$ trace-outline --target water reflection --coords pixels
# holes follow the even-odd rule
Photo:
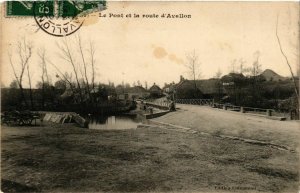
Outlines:
[[[129,129],[133,129],[138,127],[136,126],[143,121],[142,119],[136,116],[110,116],[106,117],[100,116],[98,117],[92,117],[90,120],[88,128],[91,129],[111,130]]]

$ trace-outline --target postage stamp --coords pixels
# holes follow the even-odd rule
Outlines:
[[[89,13],[106,9],[106,0],[94,1],[67,1],[10,1],[6,2],[6,16],[11,17],[34,17],[37,24],[43,31],[51,35],[60,37],[70,35],[78,30],[82,25],[84,21],[84,16]],[[80,17],[82,19],[77,19]]]

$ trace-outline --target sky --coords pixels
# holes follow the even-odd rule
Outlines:
[[[116,85],[124,82],[133,83],[139,81],[144,85],[145,80],[150,85],[155,83],[163,87],[164,83],[178,82],[180,75],[190,79],[190,74],[186,66],[187,62],[186,56],[194,50],[198,57],[202,79],[213,78],[219,69],[224,75],[228,73],[232,67],[232,61],[245,60],[244,66],[252,66],[257,50],[260,54],[259,61],[263,69],[271,69],[283,76],[290,76],[290,72],[284,58],[281,54],[275,34],[277,15],[278,17],[278,33],[284,50],[288,57],[294,72],[299,64],[299,4],[295,2],[108,2],[106,10],[101,12],[102,15],[107,14],[149,14],[182,14],[191,15],[191,18],[121,18],[101,17],[97,14],[93,14],[86,18],[83,26],[74,34],[67,38],[79,62],[77,45],[74,41],[76,35],[81,36],[86,55],[89,41],[94,43],[96,51],[96,82],[108,83],[113,81]],[[1,16],[1,84],[8,86],[14,78],[12,68],[9,63],[8,51],[12,51],[13,61],[18,72],[18,56],[16,50],[17,41],[24,37],[34,45],[32,57],[29,62],[33,87],[41,78],[41,70],[40,61],[37,55],[37,49],[45,48],[47,58],[63,72],[72,72],[71,65],[60,57],[61,53],[57,46],[62,42],[63,38],[52,36],[40,30],[33,17],[21,18],[7,18],[2,11]],[[48,71],[52,81],[57,81],[57,70],[48,64]],[[24,86],[28,88],[28,79],[24,76]],[[88,70],[89,79],[92,71]]]

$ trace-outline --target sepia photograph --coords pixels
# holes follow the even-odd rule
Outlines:
[[[1,1],[0,6],[1,139],[1,192],[162,192],[221,193],[225,192],[256,193],[300,193],[300,156],[299,86],[300,66],[299,62],[300,6],[299,1],[153,1],[51,0],[25,1]]]

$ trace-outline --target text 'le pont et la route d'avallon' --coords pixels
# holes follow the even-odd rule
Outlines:
[[[181,14],[183,13],[177,14],[164,13],[160,14],[146,14],[128,13],[101,13],[100,11],[99,16],[99,17],[104,18],[165,18],[169,19],[176,18],[191,18],[193,17],[189,14]]]

